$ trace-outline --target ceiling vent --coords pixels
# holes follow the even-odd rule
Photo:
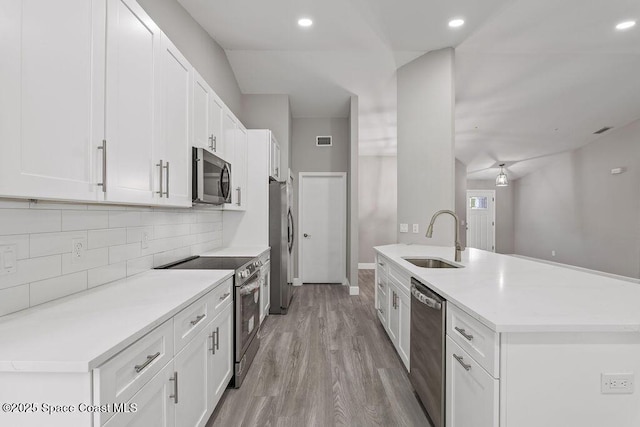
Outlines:
[[[613,128],[611,127],[606,127],[606,126],[600,129],[593,133],[596,135],[599,135],[604,133]]]
[[[332,146],[332,136],[317,136],[316,139],[316,145],[319,146]]]

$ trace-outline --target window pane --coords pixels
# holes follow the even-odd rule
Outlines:
[[[469,205],[470,209],[477,210],[483,210],[487,209],[488,205],[488,197],[470,197],[469,200]]]

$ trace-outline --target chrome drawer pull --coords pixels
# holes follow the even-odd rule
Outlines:
[[[212,348],[208,349],[213,352],[211,353],[214,355],[215,355],[216,345],[215,343],[216,339],[215,340],[216,331],[212,331],[214,332],[208,337],[212,339]]]
[[[216,350],[219,350],[219,338],[220,334],[219,331],[219,327],[216,327],[215,336],[215,344]]]
[[[170,381],[174,381],[174,394],[170,395],[169,398],[173,398],[175,404],[178,404],[178,371],[174,372],[174,376],[169,379]]]
[[[192,326],[194,326],[196,325],[206,317],[206,315],[204,314],[197,316],[195,320],[193,320],[190,322]]]
[[[465,329],[462,329],[458,327],[454,327],[454,329],[458,332],[465,338],[469,341],[473,340],[473,335],[469,334],[467,334]]]
[[[224,294],[218,299],[221,301],[225,300],[226,298],[230,296],[230,292],[229,294],[228,292]]]
[[[471,367],[471,365],[463,363],[463,357],[455,354],[453,354],[453,356],[462,366],[466,371],[470,371]]]
[[[143,370],[150,364],[158,357],[159,357],[161,353],[157,352],[156,354],[147,356],[147,360],[142,364],[140,365],[136,365],[134,368],[136,372],[136,373],[140,373]]]

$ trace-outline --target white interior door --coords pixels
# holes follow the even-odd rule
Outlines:
[[[491,190],[467,190],[467,246],[489,251],[495,251],[495,191]]]
[[[300,228],[299,232],[301,276],[303,283],[342,283],[346,277],[346,173],[300,173],[299,216]]]

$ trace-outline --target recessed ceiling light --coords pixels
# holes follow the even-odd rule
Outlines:
[[[636,25],[636,21],[632,20],[628,21],[625,21],[620,23],[616,25],[616,29],[621,30],[623,30],[631,28],[635,26]]]
[[[313,21],[311,19],[307,18],[302,18],[298,20],[298,25],[302,27],[309,27],[313,25]]]
[[[454,19],[450,21],[449,21],[448,25],[452,28],[457,28],[463,26],[465,22],[463,19]]]

